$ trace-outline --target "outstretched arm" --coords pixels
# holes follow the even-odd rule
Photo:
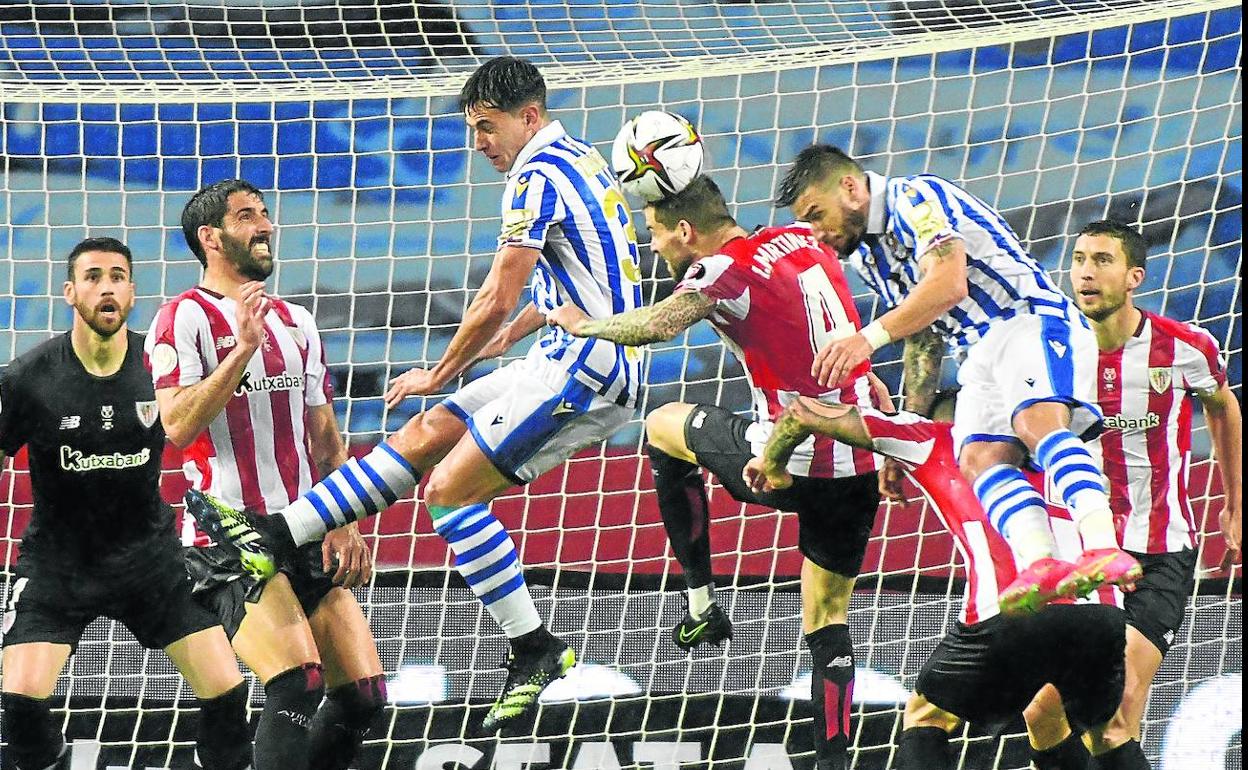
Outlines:
[[[923,275],[909,295],[897,306],[880,317],[856,334],[833,342],[820,351],[814,362],[812,373],[823,387],[836,387],[858,365],[869,358],[876,349],[892,341],[909,337],[930,327],[933,322],[967,296],[967,257],[964,243],[960,238],[939,243],[927,251],[919,262]],[[909,403],[906,408],[917,411]]]
[[[551,312],[546,319],[548,323],[562,328],[577,337],[593,337],[631,346],[669,340],[697,322],[709,316],[715,307],[716,300],[700,292],[690,291],[671,295],[659,303],[602,319],[589,318],[584,312],[572,305],[564,305]]]
[[[384,397],[387,406],[394,409],[407,395],[425,395],[437,392],[478,358],[480,352],[495,336],[515,308],[541,253],[538,249],[511,245],[501,247],[496,255],[490,271],[466,312],[460,326],[439,362],[432,369],[414,368],[393,379]]]

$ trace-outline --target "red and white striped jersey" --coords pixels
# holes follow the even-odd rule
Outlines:
[[[1018,567],[1015,554],[1001,534],[994,529],[969,484],[960,472],[953,451],[952,426],[948,423],[934,422],[913,413],[883,414],[873,409],[859,409],[877,452],[897,459],[952,536],[966,573],[965,595],[958,620],[971,626],[999,614],[998,595],[1017,577]],[[1082,553],[1081,539],[1066,510],[1049,507],[1051,523],[1057,546],[1056,558],[1073,561]],[[1121,605],[1122,597],[1116,588],[1100,590],[1086,601]],[[1043,475],[1033,474],[1028,479],[1038,487],[1043,485]]]
[[[327,404],[332,397],[332,384],[328,377],[323,348],[312,316],[305,308],[273,298],[272,308],[265,318],[266,338],[249,363],[227,406],[183,452],[183,470],[192,485],[233,507],[266,513],[282,509],[312,487],[314,470],[306,428],[307,408]],[[237,344],[236,301],[197,286],[161,306],[146,339],[145,355],[156,389],[193,385],[208,377]]]
[[[1138,553],[1165,553],[1195,547],[1195,528],[1189,498],[1188,481],[1191,440],[1191,400],[1185,396],[1214,393],[1226,383],[1226,364],[1212,335],[1201,328],[1144,311],[1139,328],[1120,350],[1100,352],[1097,399],[1105,415],[1104,432],[1096,443],[1109,484],[1109,495],[1121,545],[1125,550]]]
[[[843,271],[834,253],[814,239],[807,225],[764,228],[747,237],[730,240],[717,254],[705,257],[691,265],[675,292],[699,292],[718,301],[709,321],[744,367],[752,392],[756,423],[747,434],[756,454],[760,452],[782,410],[800,394],[829,403],[874,404],[868,379],[869,361],[862,364],[843,388],[829,390],[819,385],[810,373],[816,353],[829,342],[855,333],[862,327]],[[802,477],[839,478],[875,471],[878,459],[871,453],[822,437],[812,437],[795,449],[787,470]]]

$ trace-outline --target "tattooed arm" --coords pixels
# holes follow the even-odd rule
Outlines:
[[[941,337],[931,327],[906,338],[903,355],[903,382],[904,404],[906,410],[929,417],[940,382],[941,367],[945,345]]]
[[[697,322],[709,316],[715,307],[715,300],[699,292],[693,291],[675,294],[656,304],[602,319],[590,318],[574,305],[562,305],[547,315],[547,324],[561,327],[577,337],[593,337],[631,346],[669,340]]]

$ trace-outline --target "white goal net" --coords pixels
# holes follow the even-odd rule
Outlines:
[[[1230,356],[1233,391],[1241,394],[1242,11],[1232,2],[1109,0],[610,0],[15,0],[0,5],[0,365],[70,325],[60,291],[67,251],[84,236],[116,236],[132,247],[140,299],[130,325],[145,330],[160,302],[196,284],[200,269],[176,225],[183,204],[200,185],[240,175],[264,190],[278,226],[272,290],[313,310],[330,356],[337,415],[355,450],[366,449],[440,396],[385,410],[380,395],[389,376],[438,360],[489,265],[499,227],[500,176],[472,152],[454,97],[473,66],[500,52],[529,57],[545,71],[554,118],[604,151],[624,120],[645,109],[664,108],[690,117],[705,137],[711,171],[747,228],[785,218],[769,204],[780,172],[810,142],[836,143],[882,174],[939,173],[996,205],[1045,266],[1059,275],[1078,228],[1107,215],[1144,226],[1151,257],[1142,305],[1208,328]],[[636,423],[494,507],[518,542],[540,610],[583,662],[569,679],[550,688],[534,736],[517,743],[468,739],[467,724],[500,689],[506,642],[452,569],[424,509],[406,500],[366,527],[383,571],[358,594],[373,624],[394,705],[376,722],[356,765],[361,768],[604,768],[811,768],[809,657],[801,642],[795,517],[737,505],[718,489],[712,495],[715,571],[738,633],[727,649],[680,653],[668,633],[683,611],[678,568],[668,555]],[[923,662],[956,612],[962,588],[950,540],[919,500],[882,507],[849,619],[858,663],[854,768],[890,767],[905,699]],[[1198,595],[1158,678],[1145,723],[1145,750],[1158,769],[1241,768],[1242,611],[1238,578],[1217,574],[1219,490],[1204,427],[1197,428],[1191,489],[1206,537]],[[144,652],[121,626],[99,620],[89,628],[54,696],[79,767],[188,767],[194,738],[194,699],[162,654]],[[643,413],[671,400],[718,403],[743,412],[749,399],[740,368],[705,324],[649,353]],[[31,498],[22,455],[0,477],[0,568],[6,597]],[[1026,768],[1025,740],[971,731],[957,739],[962,768]],[[643,247],[646,298],[665,297],[672,281]],[[877,370],[896,388],[900,346],[878,353]],[[170,449],[165,489],[171,501],[185,488]],[[853,284],[864,319],[877,312],[872,294]],[[471,379],[499,365],[486,361],[465,375]]]

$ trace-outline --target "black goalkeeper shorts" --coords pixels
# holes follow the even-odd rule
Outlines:
[[[64,563],[50,564],[43,560],[23,558],[18,563],[7,601],[1,633],[3,646],[37,642],[68,645],[75,650],[87,625],[99,616],[109,617],[123,624],[146,649],[162,649],[189,635],[218,625],[217,618],[192,598],[192,585],[184,566],[181,545],[171,532],[168,537],[154,539],[148,556],[128,569],[97,576],[67,567]]]
[[[1068,719],[1080,731],[1106,723],[1117,710],[1123,694],[1125,670],[1125,617],[1123,611],[1110,605],[1084,604],[1076,605],[1051,605],[1035,615],[1011,616],[998,615],[969,627],[960,623],[947,634],[923,666],[914,689],[937,707],[985,728],[994,728],[1021,713],[1045,684],[1053,684],[1061,694]]]
[[[742,478],[742,471],[753,455],[745,430],[753,423],[718,406],[695,405],[684,425],[684,439],[700,465],[711,471],[733,498],[742,503],[758,504],[797,514],[799,522],[799,549],[806,558],[822,568],[850,578],[858,576],[880,501],[876,472],[838,479],[794,477],[794,484],[788,489],[758,494],[749,489]]]

